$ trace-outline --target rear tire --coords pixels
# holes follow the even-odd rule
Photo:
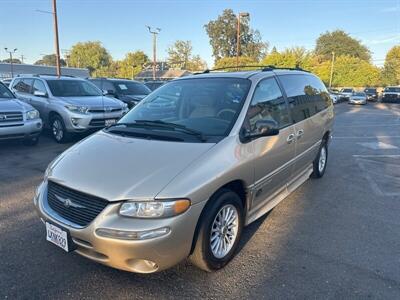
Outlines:
[[[244,222],[244,217],[242,201],[238,195],[230,190],[226,189],[222,189],[212,197],[201,220],[199,220],[199,230],[194,250],[190,258],[191,262],[202,270],[209,272],[220,269],[226,265],[234,256],[239,244]]]
[[[64,122],[60,116],[56,115],[51,119],[50,126],[50,128],[53,139],[58,143],[64,143],[68,141],[70,137],[70,136],[67,132],[65,127]]]
[[[324,174],[326,169],[328,158],[328,150],[327,143],[324,139],[320,147],[318,154],[313,163],[313,172],[311,176],[311,177],[316,178],[321,178]]]

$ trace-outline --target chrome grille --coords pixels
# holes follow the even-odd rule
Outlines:
[[[102,210],[108,205],[107,201],[101,198],[86,194],[63,186],[49,180],[48,185],[48,195],[47,199],[49,207],[62,217],[72,223],[82,226],[86,226],[93,221]]]
[[[23,121],[23,116],[22,112],[0,112],[0,124],[3,123],[19,122]]]
[[[107,109],[103,108],[93,108],[89,110],[89,112],[94,113],[106,113],[121,112],[122,110],[122,108],[111,108]]]

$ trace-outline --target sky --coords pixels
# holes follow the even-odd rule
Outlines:
[[[294,46],[301,46],[311,50],[315,45],[315,40],[321,33],[338,29],[342,29],[361,41],[371,50],[373,63],[379,66],[383,65],[386,52],[395,45],[400,45],[400,0],[285,0],[279,1],[233,0],[229,1],[217,0],[160,0],[156,1],[114,0],[57,0],[60,44],[63,53],[77,42],[92,41],[100,41],[115,59],[122,59],[128,51],[142,50],[151,57],[152,53],[152,38],[145,25],[162,28],[158,38],[158,60],[166,59],[167,55],[167,48],[177,40],[188,40],[192,42],[194,54],[199,54],[211,68],[213,64],[212,50],[204,26],[209,21],[218,17],[224,9],[230,8],[237,12],[250,12],[250,26],[260,31],[264,41],[268,42],[270,51],[274,45],[279,50]],[[52,19],[52,14],[37,11],[51,11],[52,0],[0,0],[0,60],[9,57],[3,48],[17,48],[16,57],[23,55],[25,63],[33,63],[44,54],[54,53],[54,37]]]

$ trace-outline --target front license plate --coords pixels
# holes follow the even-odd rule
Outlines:
[[[110,126],[116,123],[116,119],[106,119],[105,122],[105,126]]]
[[[47,222],[46,223],[46,240],[56,245],[64,250],[64,251],[69,252],[68,243],[68,232],[54,225]]]

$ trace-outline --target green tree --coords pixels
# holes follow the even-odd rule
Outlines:
[[[380,82],[380,69],[368,62],[359,58],[347,55],[337,56],[335,61],[334,68],[332,85],[340,87],[347,86],[361,87],[370,86],[379,86]],[[312,71],[318,76],[327,84],[329,83],[331,63],[330,61],[323,61],[313,67]]]
[[[107,50],[103,47],[99,41],[89,41],[87,42],[81,42],[76,44],[71,48],[69,60],[69,65],[73,67],[86,68],[92,73],[96,70],[102,68],[110,66],[112,59],[110,55]]]
[[[177,40],[173,45],[169,47],[167,51],[168,53],[168,62],[170,66],[175,68],[180,67],[183,69],[187,69],[187,67],[192,55],[192,46],[190,41],[187,41]]]
[[[167,51],[168,53],[168,64],[173,68],[180,68],[186,70],[194,71],[198,71],[206,69],[207,67],[206,63],[202,60],[200,56],[198,55],[193,56],[192,51],[192,45],[190,41],[177,40],[173,45],[169,47]]]
[[[316,42],[315,53],[322,56],[326,59],[331,59],[332,52],[335,52],[336,56],[346,55],[355,57],[359,58],[363,60],[370,60],[371,56],[369,49],[366,46],[362,45],[360,41],[351,37],[351,36],[342,30],[336,30],[332,32],[327,32],[319,36]]]
[[[13,64],[20,64],[22,63],[20,59],[13,58],[12,61]],[[8,59],[4,59],[2,62],[6,63],[10,63],[11,62],[10,58],[6,58]]]
[[[215,65],[214,66],[215,69],[219,69],[231,71],[235,69],[231,67],[236,67],[236,57],[225,57],[216,61]],[[256,68],[248,67],[240,67],[241,66],[255,66],[259,65],[259,62],[253,58],[252,57],[240,56],[239,59],[239,66],[239,70],[249,70],[254,69]]]
[[[225,57],[231,57],[236,56],[237,48],[237,17],[231,9],[225,9],[221,15],[216,20],[212,20],[205,25],[204,26],[210,40],[210,45],[212,46],[213,54],[215,61]],[[257,61],[263,57],[267,48],[267,44],[263,42],[259,31],[251,29],[249,25],[249,18],[245,17],[241,18],[240,27],[240,55],[250,57]]]
[[[282,51],[283,52],[278,52],[274,46],[273,51],[262,60],[262,65],[270,65],[278,67],[286,67],[293,68],[297,67],[302,68],[308,70],[313,66],[313,54],[302,47],[298,47],[288,48]]]
[[[382,80],[385,85],[400,85],[400,46],[393,46],[388,52],[385,59],[384,67],[382,73]]]
[[[117,77],[122,78],[131,78],[133,79],[136,75],[142,71],[145,65],[150,63],[150,61],[147,55],[142,51],[136,51],[134,52],[130,52],[126,54],[124,59],[118,62],[118,66]]]
[[[50,55],[45,55],[39,60],[38,60],[33,64],[37,65],[54,66],[56,66],[56,55],[54,54],[48,54]],[[66,63],[64,59],[60,59],[60,65],[65,67]]]

